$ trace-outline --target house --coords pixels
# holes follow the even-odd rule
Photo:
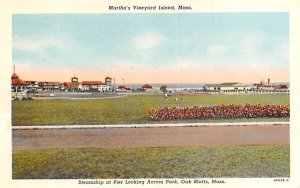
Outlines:
[[[71,90],[73,85],[72,82],[64,82],[62,86],[61,85],[61,90],[66,91]]]
[[[77,91],[79,90],[79,86],[80,84],[77,77],[75,75],[71,78],[71,82],[65,82],[61,84],[61,90],[64,91]]]
[[[71,79],[71,82],[64,82],[64,84],[62,88],[64,88],[64,90],[79,91],[95,91],[106,92],[111,91],[112,87],[111,85],[112,83],[112,78],[108,77],[108,75],[105,79],[105,82],[99,81],[85,81],[79,82],[79,78],[74,75]]]
[[[141,89],[144,91],[151,90],[154,88],[150,85],[148,84],[144,84],[146,85],[143,85]]]
[[[34,91],[32,92],[37,91],[41,89],[39,86],[37,81],[26,81],[28,85],[27,84],[27,89],[30,91]]]
[[[118,92],[128,92],[132,91],[131,88],[130,88],[122,85],[120,86],[115,90]]]
[[[110,91],[111,87],[105,84],[104,82],[100,81],[82,81],[79,85],[79,89],[82,91],[98,91],[105,92]]]
[[[60,82],[46,81],[41,81],[43,82],[38,82],[39,87],[43,90],[50,91],[59,91],[60,89],[60,84],[61,86]]]

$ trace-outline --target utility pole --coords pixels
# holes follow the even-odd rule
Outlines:
[[[115,77],[114,79],[113,88],[113,93],[115,90]]]

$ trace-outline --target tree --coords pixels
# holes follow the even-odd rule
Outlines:
[[[160,85],[160,90],[164,92],[168,91],[167,90],[167,86],[166,85],[162,85],[161,87]]]

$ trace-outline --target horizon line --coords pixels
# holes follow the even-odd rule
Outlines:
[[[186,84],[214,84],[231,83],[236,83],[253,84],[258,84],[261,82],[245,82],[234,81],[230,82],[186,82],[182,83],[176,82],[165,82],[167,83],[159,82],[149,82],[131,83],[115,83],[115,85],[137,85],[152,84],[159,85],[176,84],[180,85],[179,84],[185,85]],[[30,81],[43,82],[57,82],[62,83],[69,82],[71,81],[44,81],[28,80],[24,80],[28,82]],[[290,83],[290,81],[277,81],[275,82],[270,82],[273,83]],[[104,82],[100,80],[82,80],[84,81],[79,81],[80,84],[80,82],[89,81],[99,81]]]

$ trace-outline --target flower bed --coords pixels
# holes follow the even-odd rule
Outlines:
[[[253,105],[248,104],[244,105],[235,105],[231,104],[229,105],[225,105],[203,106],[181,107],[166,107],[156,110],[152,109],[148,111],[148,118],[155,120],[166,120],[189,119],[206,119],[227,118],[225,119],[232,118],[252,118],[275,117],[290,117],[290,109],[289,105],[259,105],[261,104]]]

